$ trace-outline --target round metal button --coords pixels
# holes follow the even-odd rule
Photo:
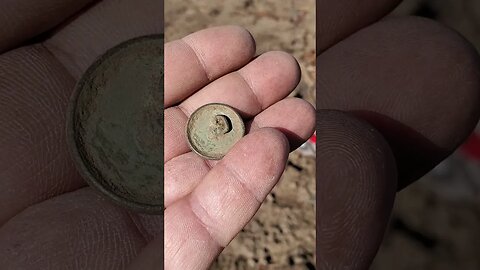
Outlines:
[[[134,39],[121,44],[108,51],[87,70],[78,83],[70,104],[67,126],[68,140],[73,158],[80,173],[88,183],[116,202],[135,210],[150,213],[163,213],[163,179],[164,171],[163,152],[164,148],[163,99],[163,85],[164,40],[163,35],[153,35]]]
[[[231,107],[225,104],[211,103],[198,108],[189,118],[187,124],[186,134],[189,145],[192,150],[204,158],[218,160],[225,156],[232,146],[244,136],[245,132],[244,122],[238,113]]]

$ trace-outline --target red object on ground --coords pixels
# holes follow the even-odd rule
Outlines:
[[[310,137],[309,141],[312,143],[316,143],[316,133],[315,133]]]
[[[476,133],[473,133],[461,147],[460,149],[461,151],[467,158],[476,160],[480,160],[480,135]]]

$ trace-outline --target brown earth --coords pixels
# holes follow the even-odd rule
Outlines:
[[[480,269],[480,258],[477,254],[480,246],[480,166],[457,153],[420,181],[398,194],[389,229],[372,269],[376,270],[425,269]],[[225,250],[211,269],[314,269],[315,255],[315,158],[304,156],[297,151],[291,154],[289,164],[281,181],[269,196],[253,220],[233,241]],[[240,0],[227,0],[221,5],[211,0],[165,1],[165,32],[167,41],[179,38],[189,33],[214,25],[235,24],[243,26],[251,31],[257,42],[257,52],[261,53],[270,50],[282,50],[293,54],[300,63],[302,70],[302,81],[292,95],[302,97],[313,104],[315,103],[315,38],[315,0],[266,1]],[[480,1],[470,0],[407,0],[394,11],[393,15],[417,15],[433,18],[457,30],[480,48]]]
[[[315,161],[313,157],[302,156],[298,151],[290,155],[289,164],[280,182],[267,198],[254,218],[224,251],[211,269],[314,269],[315,227]],[[315,31],[315,4],[315,0],[262,1],[240,0],[227,0],[222,2],[202,0],[174,1],[165,1],[165,35],[167,42],[176,39],[198,30],[217,25],[232,24],[243,26],[251,32],[257,42],[257,54],[272,50],[281,50],[290,53],[296,57],[302,69],[302,79],[299,85],[291,95],[302,97],[311,103],[315,104]]]

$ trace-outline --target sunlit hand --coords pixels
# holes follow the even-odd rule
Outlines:
[[[251,35],[243,28],[227,26],[207,29],[190,35],[182,39],[166,44],[165,50],[165,162],[165,269],[206,269],[223,249],[254,215],[262,202],[283,173],[289,152],[310,137],[314,129],[314,108],[302,99],[285,97],[298,85],[300,77],[299,66],[293,57],[283,52],[269,52],[254,58],[255,44]],[[222,160],[214,162],[203,159],[189,149],[185,136],[185,126],[189,115],[200,106],[213,102],[224,103],[236,108],[245,119],[250,133],[239,141]]]

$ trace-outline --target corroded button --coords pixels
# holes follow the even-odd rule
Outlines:
[[[244,136],[245,132],[245,127],[242,119],[238,113],[231,107],[225,104],[211,103],[198,108],[190,117],[187,123],[186,136],[191,149],[201,156],[207,159],[213,159],[218,160],[225,156],[232,146]]]
[[[163,35],[153,35],[134,39],[121,44],[110,50],[93,64],[85,73],[77,85],[70,104],[67,126],[68,139],[73,157],[79,171],[88,183],[116,202],[138,211],[160,214],[163,210],[163,176],[164,172],[163,161],[163,134],[164,130],[163,117],[163,84],[164,40]]]

